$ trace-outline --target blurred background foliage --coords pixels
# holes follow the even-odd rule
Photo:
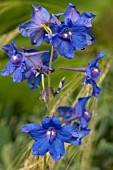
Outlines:
[[[61,66],[77,67],[86,66],[89,61],[102,51],[106,53],[107,57],[100,61],[101,68],[104,76],[101,79],[99,83],[103,89],[98,101],[94,99],[91,100],[89,107],[94,113],[90,127],[92,127],[92,131],[90,135],[84,139],[83,143],[80,147],[68,146],[66,154],[60,161],[56,163],[51,162],[51,169],[60,170],[107,170],[113,170],[113,98],[113,68],[112,64],[113,54],[113,0],[107,0],[66,0],[25,0],[0,0],[0,47],[4,44],[9,43],[12,39],[16,41],[19,49],[23,46],[27,49],[31,47],[29,38],[22,37],[18,32],[18,26],[31,18],[32,4],[41,5],[47,8],[51,14],[54,13],[64,12],[70,2],[77,5],[77,9],[81,12],[88,11],[96,14],[97,16],[93,22],[93,29],[91,31],[98,41],[91,46],[87,47],[84,51],[77,51],[73,60],[68,60],[60,56],[55,63],[56,71],[52,75],[52,84],[57,88],[59,82],[62,77],[66,76],[66,84],[70,82],[79,73],[63,71],[57,69]],[[40,169],[38,163],[42,161],[41,158],[38,162],[37,158],[32,158],[30,146],[31,146],[30,137],[21,133],[21,126],[27,123],[35,122],[39,123],[46,112],[46,108],[43,101],[38,100],[40,89],[36,91],[31,91],[25,82],[14,84],[10,76],[8,77],[4,77],[0,76],[0,170],[16,170],[21,169],[25,170],[32,169]],[[78,95],[81,96],[85,95],[85,91],[80,84],[82,76],[81,74],[61,92],[53,101],[52,105],[54,110],[56,108],[58,103],[68,105],[72,105],[76,100]],[[8,60],[8,56],[0,48],[0,69],[4,69]],[[50,49],[49,45],[44,44],[36,49],[41,50]]]

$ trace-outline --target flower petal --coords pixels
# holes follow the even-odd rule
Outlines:
[[[64,143],[58,139],[57,140],[57,137],[51,146],[49,150],[51,156],[54,161],[60,160],[61,158],[65,153]]]
[[[3,76],[7,76],[14,71],[14,68],[11,62],[8,62],[6,66],[6,69],[1,71],[1,75]]]
[[[33,21],[29,21],[19,26],[19,32],[23,35],[21,36],[30,37],[31,35],[32,34],[37,31],[38,32],[41,28],[42,27],[38,27]]]
[[[47,129],[50,127],[54,127],[56,129],[60,129],[61,127],[61,122],[57,117],[53,116],[51,117],[45,117],[42,122],[42,126]]]
[[[46,138],[47,137],[39,139],[34,143],[33,142],[32,149],[32,155],[42,156],[46,154],[48,151],[50,147],[50,145]]]
[[[38,140],[45,137],[45,134],[46,132],[44,128],[38,124],[34,123],[30,124],[26,124],[26,125],[22,127],[22,132],[24,133],[28,133],[34,140]]]
[[[63,118],[68,118],[72,116],[73,112],[73,111],[72,107],[65,106],[62,106],[58,107],[58,112],[59,116],[61,116]]]
[[[38,6],[32,5],[33,9],[32,18],[34,23],[37,25],[41,26],[42,23],[47,23],[45,22],[49,21],[50,17],[49,13],[46,9],[41,6]]]
[[[62,126],[60,130],[57,130],[57,138],[63,141],[64,142],[70,143],[70,136],[73,130],[73,128],[71,126],[67,125],[66,126]]]
[[[86,47],[87,43],[86,40],[86,36],[80,32],[79,34],[79,32],[77,33],[74,32],[72,36],[72,38],[73,46],[77,49],[81,50],[81,49]]]
[[[14,72],[12,78],[13,76],[13,82],[21,82],[22,80],[22,73],[21,68],[17,68]]]
[[[41,28],[41,29],[35,32],[31,35],[31,44],[35,46],[37,46],[41,45],[44,39],[45,32],[43,28]]]
[[[36,90],[40,84],[41,80],[41,75],[39,74],[36,78],[35,75],[32,73],[30,77],[28,79],[28,83],[29,87],[33,90]]]
[[[76,6],[70,3],[69,4],[69,5],[64,14],[65,24],[67,24],[67,20],[70,19],[71,19],[71,20],[74,24],[80,17],[80,13],[77,11]]]
[[[58,48],[60,55],[65,57],[69,59],[72,59],[74,57],[75,49],[70,42],[66,41],[63,41],[59,44]]]

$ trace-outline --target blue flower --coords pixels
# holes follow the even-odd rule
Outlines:
[[[63,68],[63,67],[59,69],[67,70],[76,71],[84,72],[85,74],[85,75],[82,81],[82,84],[86,83],[87,84],[91,84],[93,88],[93,90],[92,94],[94,97],[98,97],[101,91],[101,88],[97,86],[96,81],[97,80],[98,80],[101,74],[101,72],[99,66],[98,60],[104,57],[105,57],[106,54],[103,52],[99,53],[101,54],[97,54],[96,58],[91,61],[88,65],[87,67],[79,68]]]
[[[91,61],[86,68],[86,75],[89,79],[90,78],[95,81],[96,80],[98,80],[99,76],[100,78],[101,73],[98,62],[99,59],[105,57],[106,54],[103,52],[99,53],[101,54],[97,54],[96,58]]]
[[[70,139],[70,133],[72,132],[72,128],[69,126],[61,126],[61,122],[60,121],[57,117],[53,116],[51,117],[45,117],[42,122],[42,126],[38,124],[34,123],[32,124],[28,124],[22,127],[22,132],[24,133],[28,133],[35,141],[32,146],[32,154],[35,155],[42,156],[49,152],[53,160],[56,161],[60,159],[65,153],[64,142],[68,142]]]
[[[26,60],[26,63],[27,67],[23,75],[24,75],[25,79],[29,80],[28,81],[28,83],[29,87],[33,90],[36,90],[40,84],[42,76],[41,74],[44,74],[45,71],[48,75],[49,67],[50,57],[51,51],[46,51],[48,52],[43,52],[40,54],[39,54],[32,56],[29,57],[30,60]],[[52,61],[56,60],[58,55],[57,54],[57,53],[54,49],[53,57]],[[24,52],[26,51],[27,53],[34,52],[35,55],[35,52],[39,52],[38,51],[34,49],[29,50],[25,50],[24,48]],[[53,66],[51,71],[54,71],[54,67]],[[34,62],[35,64],[35,65],[33,64]]]
[[[25,65],[26,60],[25,55],[24,57],[23,53],[19,52],[17,49],[16,43],[13,41],[11,41],[12,45],[13,46],[9,45],[4,45],[3,44],[2,49],[5,50],[10,59],[11,60],[7,63],[6,68],[6,69],[1,71],[1,74],[4,76],[6,76],[10,74],[11,73],[13,73],[12,78],[13,76],[13,81],[16,82],[21,82],[23,80],[23,76],[22,75],[26,68],[26,63]]]
[[[84,48],[88,45],[91,45],[94,41],[95,43],[95,38],[93,37],[89,31],[91,28],[92,27],[91,22],[95,17],[95,15],[87,12],[80,15],[80,14],[77,10],[75,5],[69,4],[69,5],[65,12],[64,13],[64,22],[63,22],[57,26],[55,34],[48,35],[49,39],[50,37],[51,42],[54,47],[58,47],[58,50],[61,56],[63,56],[69,59],[71,59],[75,56],[74,55],[76,49],[80,50]]]
[[[31,41],[31,44],[37,46],[41,45],[44,40],[47,43],[49,43],[49,40],[47,36],[45,36],[46,33],[47,35],[47,33],[44,28],[43,24],[44,24],[49,27],[52,27],[50,26],[55,24],[50,21],[51,19],[50,15],[47,10],[43,7],[42,6],[38,6],[32,5],[33,9],[32,16],[32,20],[25,23],[19,26],[19,30],[22,35],[26,37],[30,37]]]
[[[82,128],[83,128],[87,127],[87,123],[90,121],[92,114],[92,113],[87,111],[85,105],[86,107],[86,104],[91,97],[92,96],[88,96],[88,97],[79,98],[78,101],[74,107],[62,106],[58,108],[58,112],[60,116],[64,119],[63,122],[64,123],[69,123],[69,125],[72,121],[76,120],[79,121]]]
[[[70,138],[69,143],[75,144],[73,145],[78,146],[82,143],[81,142],[82,138],[87,135],[88,135],[91,129],[88,127],[83,127],[85,128],[81,127],[78,123],[73,123],[72,127],[73,129],[70,135]]]

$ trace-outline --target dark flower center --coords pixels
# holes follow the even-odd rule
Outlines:
[[[92,68],[91,71],[91,76],[93,80],[97,80],[99,78],[100,74],[100,72],[98,68]]]
[[[11,63],[15,65],[20,65],[22,61],[22,56],[20,55],[16,56],[18,55],[13,55],[11,59]]]

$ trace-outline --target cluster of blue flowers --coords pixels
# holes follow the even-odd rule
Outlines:
[[[51,44],[53,48],[53,51],[38,51],[35,49],[28,49],[22,48],[22,52],[18,50],[15,42],[11,41],[12,46],[8,44],[2,46],[2,49],[5,50],[10,59],[6,66],[6,69],[1,71],[2,76],[6,76],[12,73],[13,82],[21,82],[27,80],[29,87],[33,90],[37,89],[42,79],[42,75],[46,77],[55,70],[53,64],[50,68],[50,62],[53,63],[57,58],[59,54],[64,57],[71,60],[74,56],[76,50],[80,50],[85,49],[87,45],[91,45],[95,41],[95,37],[90,33],[92,26],[92,20],[97,16],[89,12],[85,12],[81,14],[77,11],[76,6],[70,3],[65,12],[64,13],[54,14],[51,16],[47,10],[44,7],[32,5],[33,11],[31,20],[19,26],[19,32],[23,35],[21,36],[30,37],[31,43],[34,46],[40,46],[44,42]],[[69,143],[73,144],[77,146],[81,144],[81,139],[85,136],[90,133],[90,128],[88,127],[88,123],[91,119],[92,113],[86,110],[86,105],[89,99],[93,96],[97,98],[101,92],[101,88],[97,86],[96,81],[100,78],[101,73],[98,62],[99,59],[104,57],[106,53],[102,52],[85,67],[81,68],[59,68],[66,70],[79,71],[85,73],[81,84],[92,84],[92,93],[90,96],[79,98],[75,106],[71,107],[67,106],[59,106],[57,111],[61,119],[59,119],[52,113],[51,117],[47,116],[42,120],[42,125],[36,124],[37,123],[28,124],[22,127],[22,133],[28,133],[35,141],[32,147],[32,155],[42,156],[49,152],[54,161],[59,160],[65,153],[64,143]],[[45,99],[48,103],[50,92],[54,96],[60,92],[64,86],[64,78],[60,81],[57,91],[51,84],[49,92],[45,87],[42,93],[40,99]],[[64,16],[64,21],[60,21],[60,17],[63,18]],[[51,54],[52,55],[52,62],[51,60]]]

